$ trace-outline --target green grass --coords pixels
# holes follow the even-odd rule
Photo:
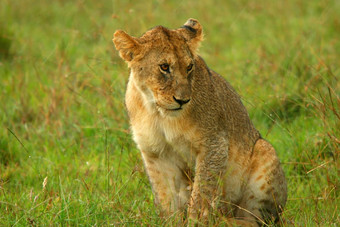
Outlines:
[[[198,19],[204,27],[205,37],[200,53],[211,68],[223,75],[241,95],[253,121],[264,137],[274,145],[282,162],[288,181],[289,196],[284,216],[288,223],[298,226],[336,226],[340,221],[339,170],[340,136],[340,36],[339,1],[299,0],[277,1],[264,0],[216,1],[77,1],[21,1],[1,0],[0,5],[0,226],[47,225],[171,225],[172,219],[162,220],[153,204],[153,198],[139,153],[131,139],[128,121],[124,106],[124,92],[128,74],[127,65],[118,57],[111,40],[115,29],[123,29],[132,35],[139,36],[148,29],[159,24],[172,28],[178,28],[190,17]]]

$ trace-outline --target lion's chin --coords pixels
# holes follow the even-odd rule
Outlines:
[[[179,117],[183,112],[183,108],[181,107],[173,109],[168,109],[160,107],[157,108],[160,113],[163,117]]]

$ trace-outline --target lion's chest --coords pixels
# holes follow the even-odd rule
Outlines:
[[[195,158],[195,148],[194,139],[188,136],[188,134],[191,134],[187,132],[190,130],[175,130],[165,127],[164,129],[163,127],[164,136],[166,143],[168,143],[171,148],[171,150],[177,153],[189,166],[193,166]]]
[[[132,125],[133,137],[139,148],[141,150],[144,152],[148,152],[157,155],[171,155],[171,152],[176,152],[182,160],[191,165],[194,163],[195,157],[195,132],[194,128],[190,127],[183,121],[169,120],[160,119],[150,116],[145,116],[144,114],[143,120],[139,121]]]

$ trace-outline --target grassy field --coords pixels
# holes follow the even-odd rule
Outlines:
[[[164,0],[142,1],[86,1],[80,0],[36,1],[30,0],[22,1],[0,0],[0,226],[51,225],[122,225],[126,226],[153,225],[171,225],[172,219],[159,219],[158,210],[154,207],[152,193],[139,153],[131,139],[128,121],[124,106],[125,85],[128,78],[127,66],[119,57],[112,44],[112,35],[116,29],[122,29],[135,36],[139,36],[148,29],[159,24],[172,28],[178,28],[190,17],[198,19],[204,27],[205,37],[200,53],[210,67],[225,77],[240,94],[256,127],[276,148],[288,180],[289,197],[284,215],[290,226],[337,226],[340,222],[340,19],[340,2],[336,0],[297,0],[277,1],[265,0],[197,1]]]

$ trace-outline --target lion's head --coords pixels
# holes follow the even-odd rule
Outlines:
[[[113,41],[120,55],[128,64],[131,69],[131,80],[142,94],[145,103],[149,104],[165,115],[175,116],[190,104],[192,92],[191,83],[194,74],[196,53],[203,36],[202,28],[198,21],[194,19],[189,19],[180,29],[170,30],[162,26],[158,26],[148,31],[139,38],[132,37],[123,31],[119,30],[115,32]]]

